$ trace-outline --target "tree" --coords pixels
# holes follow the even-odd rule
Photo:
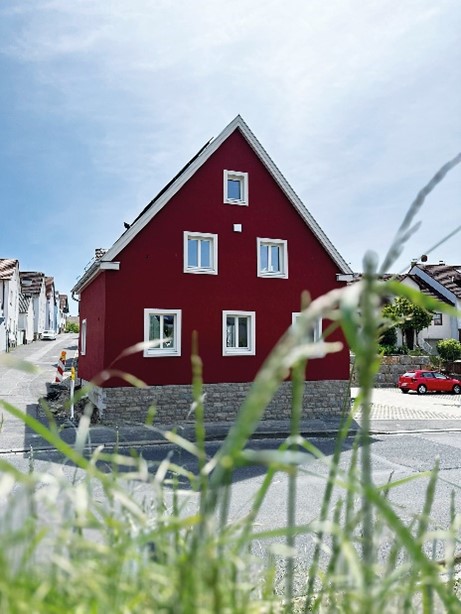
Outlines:
[[[416,305],[406,298],[402,297],[397,297],[391,304],[385,305],[382,311],[384,317],[386,317],[395,322],[397,327],[401,329],[405,342],[409,349],[414,349],[415,335],[416,333],[416,339],[419,332],[430,325],[433,317],[432,313]]]

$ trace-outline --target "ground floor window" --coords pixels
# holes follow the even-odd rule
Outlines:
[[[144,356],[181,356],[181,310],[165,309],[144,309],[144,341],[147,345],[144,350]]]
[[[245,311],[223,311],[222,321],[223,355],[255,355],[255,312]]]
[[[80,341],[80,354],[82,355],[86,355],[87,341],[87,320],[83,319],[81,324]]]
[[[316,343],[322,339],[323,325],[322,317],[321,319],[320,317],[315,319],[315,320],[309,328],[306,338],[306,343]],[[292,325],[295,325],[297,321],[301,314],[300,312],[293,312],[292,315]],[[322,358],[325,354],[323,350],[315,354],[316,355],[311,357],[315,358]]]

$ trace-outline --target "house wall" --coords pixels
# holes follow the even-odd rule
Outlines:
[[[39,294],[34,295],[33,299],[34,309],[34,334],[35,338],[40,338],[41,334],[42,334],[46,327],[46,301],[47,303],[45,288],[44,283]]]
[[[144,424],[150,407],[155,407],[155,424],[171,427],[194,421],[194,415],[190,412],[193,399],[191,385],[174,385],[172,386],[156,386],[145,388],[108,388],[96,387],[92,389],[89,396],[98,409],[101,421],[105,424],[139,423]],[[350,396],[349,381],[334,381],[305,381],[301,418],[323,418],[337,416],[350,409]],[[204,421],[209,422],[233,422],[250,389],[251,383],[228,383],[226,384],[205,384],[204,389],[205,398],[204,409]],[[291,382],[283,382],[264,412],[263,420],[290,420],[292,407]]]
[[[178,357],[143,357],[141,352],[117,361],[117,368],[135,375],[150,385],[185,384],[191,382],[191,337],[194,330],[198,332],[200,353],[204,367],[203,375],[206,383],[251,381],[265,358],[292,320],[292,312],[299,311],[301,292],[308,289],[313,299],[340,285],[336,280],[337,267],[239,132],[234,132],[173,198],[118,256],[121,270],[104,272],[81,293],[81,321],[88,315],[88,344],[94,334],[101,340],[101,332],[90,333],[90,319],[102,312],[103,278],[105,282],[106,318],[105,355],[102,365],[99,349],[97,361],[90,353],[79,361],[80,376],[89,380],[104,366],[110,364],[124,349],[143,340],[144,308],[182,309],[182,355]],[[256,356],[222,356],[222,310],[256,311]],[[218,276],[183,273],[183,231],[214,233],[218,234]],[[288,240],[289,279],[257,278],[257,237]],[[249,172],[249,207],[223,204],[223,169]],[[310,362],[308,372],[309,380],[348,379],[348,352],[345,348],[341,353]],[[341,333],[337,331],[328,339],[343,340]],[[107,382],[112,386],[125,385],[118,379]],[[234,232],[233,226],[242,223],[242,233]]]
[[[90,380],[97,377],[102,371],[110,365],[111,360],[106,361],[104,352],[106,336],[105,334],[104,317],[106,301],[105,294],[105,279],[106,273],[102,273],[82,293],[79,307],[80,319],[79,376]],[[82,341],[81,337],[82,329],[82,322],[86,319],[86,352],[84,356],[81,352],[82,350]],[[117,337],[119,330],[108,327],[111,336]],[[125,297],[119,297],[120,302],[126,305],[127,301],[122,299]],[[127,327],[128,321],[121,323],[120,327]]]
[[[11,279],[0,282],[0,300],[3,304],[3,317],[5,318],[4,325],[5,329],[0,347],[0,351],[8,350],[7,345],[9,343],[10,347],[14,347],[17,343],[18,335],[19,311],[19,295],[20,289],[19,268],[17,264],[13,273]]]
[[[34,322],[33,301],[30,301],[29,306],[27,313],[20,313],[19,320],[19,330],[23,336],[25,332],[25,336],[22,340],[22,343],[29,343],[33,341],[34,337]]]
[[[439,340],[452,338],[459,339],[457,320],[456,316],[451,316],[447,314],[442,314],[442,325],[437,325],[433,324],[419,332],[416,341],[418,344],[422,341],[427,343],[435,350],[436,345]],[[419,286],[414,281],[407,277],[402,283],[418,290]],[[404,343],[401,332],[398,328],[397,332],[398,336],[398,345],[403,345]]]

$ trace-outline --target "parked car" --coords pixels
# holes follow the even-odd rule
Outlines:
[[[42,334],[42,340],[55,340],[57,337],[57,335],[55,331],[51,330],[44,330]]]
[[[410,391],[414,391],[420,394],[424,394],[428,392],[452,392],[455,394],[461,394],[461,380],[449,377],[439,372],[435,371],[416,370],[414,371],[409,371],[399,377],[398,386],[404,395]]]

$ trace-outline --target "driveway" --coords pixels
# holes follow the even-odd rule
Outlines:
[[[372,408],[370,418],[373,431],[393,432],[397,431],[414,430],[461,430],[461,395],[431,393],[424,395],[410,393],[403,395],[398,388],[374,388],[372,395]],[[359,389],[353,388],[351,392],[352,399],[356,397]],[[360,423],[361,419],[361,414],[359,410],[355,415],[355,419]]]

